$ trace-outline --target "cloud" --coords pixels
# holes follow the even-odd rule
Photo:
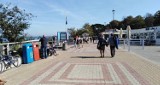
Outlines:
[[[44,2],[46,6],[48,6],[51,10],[52,11],[56,12],[63,16],[66,16],[71,17],[77,20],[81,21],[85,20],[85,18],[81,16],[79,16],[78,13],[77,15],[75,11],[74,13],[63,7],[52,3],[46,2]]]
[[[28,6],[36,5],[34,4],[37,3],[33,0],[17,0],[17,2],[23,4],[24,6],[24,4]]]

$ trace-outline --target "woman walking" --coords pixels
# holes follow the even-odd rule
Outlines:
[[[100,53],[101,56],[99,57],[104,57],[105,45],[108,46],[107,43],[102,34],[101,33],[98,39],[99,39],[97,46],[97,49],[99,49]]]

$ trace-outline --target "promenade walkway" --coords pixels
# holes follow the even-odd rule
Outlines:
[[[0,73],[0,77],[6,80],[7,81],[6,85],[160,85],[160,66],[151,62],[150,62],[145,59],[138,56],[131,52],[128,52],[122,49],[117,50],[116,55],[115,57],[111,58],[110,57],[109,47],[106,48],[105,54],[105,58],[101,58],[98,56],[100,56],[99,52],[96,48],[96,44],[84,44],[83,48],[78,49],[74,48],[71,48],[66,51],[58,51],[59,55],[55,57],[56,56],[49,57],[46,59],[39,60],[29,64],[24,64],[18,68],[14,68],[7,71],[1,74]]]

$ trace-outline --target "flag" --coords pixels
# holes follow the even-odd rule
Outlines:
[[[66,26],[68,24],[67,20],[67,16],[66,19]]]

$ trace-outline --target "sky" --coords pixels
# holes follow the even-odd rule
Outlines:
[[[115,10],[114,15],[114,19],[119,21],[123,20],[123,18],[128,16],[130,15],[134,17],[138,15],[145,16],[147,12],[148,13],[155,14],[159,9],[160,11],[160,0],[0,0],[0,3],[4,4],[11,3],[12,6],[18,6],[20,9],[25,10],[26,13],[32,13],[34,16],[30,22],[31,23],[30,27],[24,32],[28,34],[28,35],[37,36],[46,35],[50,36],[55,35],[59,32],[63,32],[67,30],[67,28],[79,28],[79,29],[83,27],[85,23],[94,24],[98,23],[101,24],[107,24],[111,21],[113,20],[113,14],[112,10]],[[68,24],[66,26],[66,16]]]

